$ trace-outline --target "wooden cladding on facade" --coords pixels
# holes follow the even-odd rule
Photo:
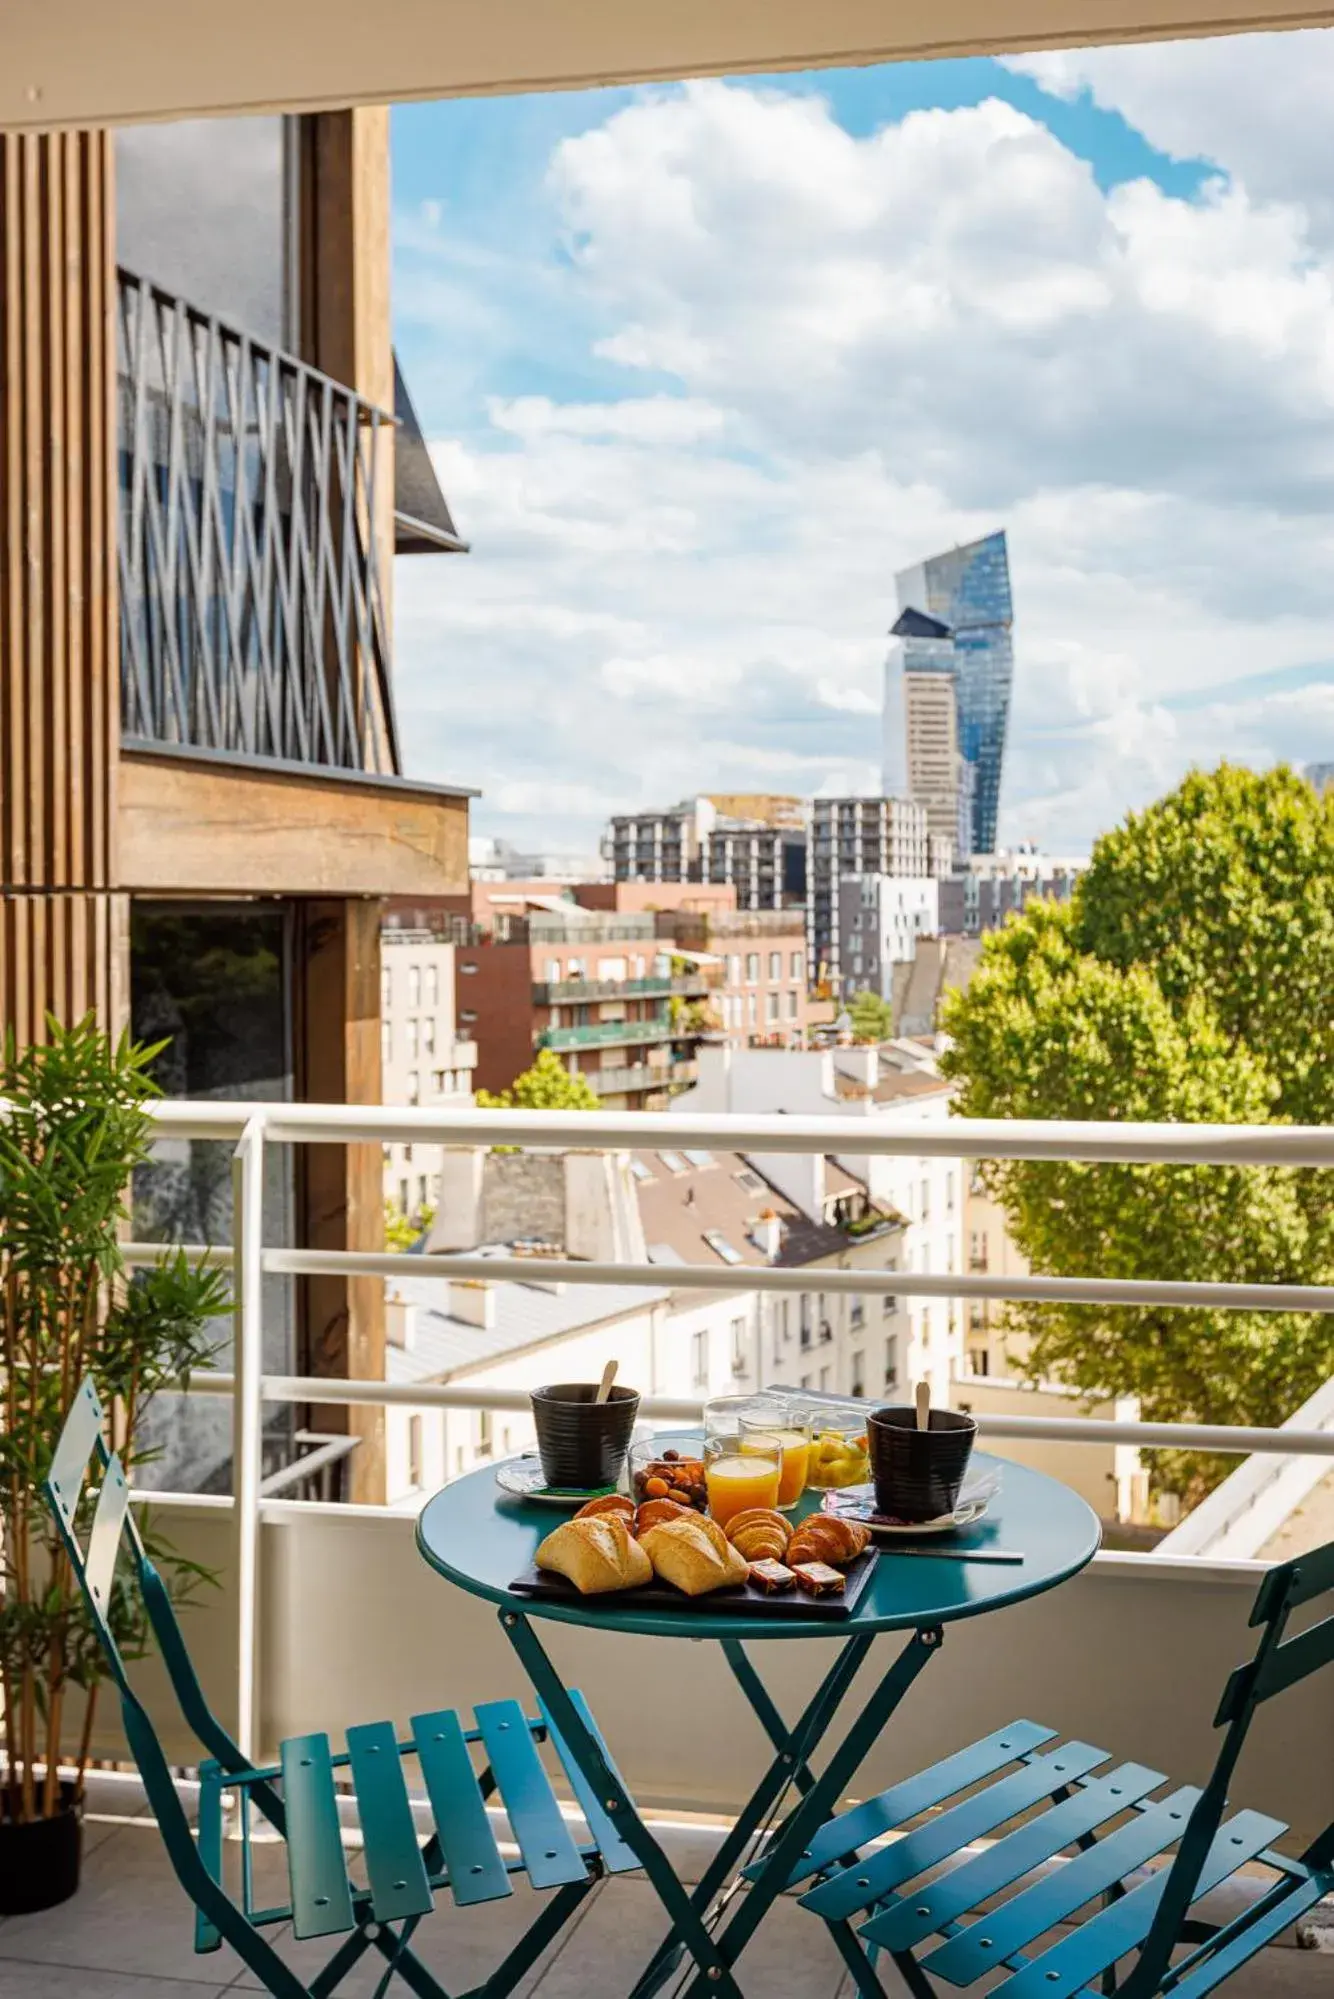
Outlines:
[[[69,1020],[93,1007],[111,1023],[123,1017],[119,962],[124,913],[113,894],[118,685],[114,570],[113,301],[111,152],[107,133],[0,134],[0,678],[0,1023],[24,1041],[40,1038],[47,1013]]]

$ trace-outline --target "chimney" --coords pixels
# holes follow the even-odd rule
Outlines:
[[[468,1325],[482,1329],[493,1329],[496,1322],[496,1301],[494,1287],[484,1280],[450,1278],[448,1285],[448,1311],[450,1315]]]
[[[783,1235],[783,1225],[778,1215],[769,1209],[765,1209],[751,1226],[752,1241],[769,1262],[773,1262],[780,1253]]]

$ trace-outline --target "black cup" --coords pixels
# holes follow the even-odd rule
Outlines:
[[[887,1407],[872,1411],[867,1430],[877,1513],[906,1522],[931,1521],[954,1510],[977,1432],[974,1418],[958,1412],[930,1409],[928,1429],[918,1430],[915,1408]]]
[[[542,1471],[549,1487],[576,1490],[616,1486],[624,1467],[640,1399],[637,1391],[614,1385],[605,1403],[597,1403],[597,1383],[551,1385],[532,1391],[531,1399]]]

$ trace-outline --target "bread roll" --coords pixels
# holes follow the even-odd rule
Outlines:
[[[579,1519],[605,1514],[618,1514],[625,1519],[628,1525],[632,1525],[635,1515],[635,1506],[633,1501],[621,1494],[607,1494],[586,1502],[572,1517]]]
[[[663,1522],[644,1533],[640,1549],[647,1555],[655,1573],[691,1597],[747,1581],[750,1566],[713,1520],[691,1513],[679,1520]]]
[[[536,1556],[536,1567],[566,1576],[582,1594],[603,1593],[635,1587],[650,1580],[653,1570],[647,1555],[631,1534],[624,1517],[617,1512],[573,1518],[561,1525],[540,1544]]]

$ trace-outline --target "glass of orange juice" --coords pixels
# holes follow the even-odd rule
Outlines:
[[[809,1430],[799,1419],[780,1411],[770,1420],[742,1417],[739,1428],[742,1455],[750,1454],[753,1438],[761,1448],[776,1442],[780,1449],[780,1483],[775,1506],[786,1511],[795,1506],[806,1487],[810,1448]]]
[[[776,1436],[755,1431],[748,1439],[728,1436],[705,1439],[705,1472],[710,1514],[723,1528],[736,1513],[751,1507],[773,1508],[777,1503],[782,1471],[782,1446]]]

